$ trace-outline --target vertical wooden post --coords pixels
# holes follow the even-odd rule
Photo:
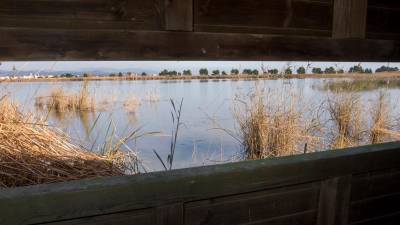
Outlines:
[[[318,215],[318,225],[346,225],[348,221],[348,214],[350,198],[351,186],[351,182],[352,176],[348,175],[350,176],[338,177],[324,181],[321,184],[319,204]]]
[[[333,25],[333,29],[332,34],[333,38],[365,38],[366,29],[367,13],[368,0],[334,0]]]
[[[193,0],[165,0],[165,14],[166,30],[179,31],[193,31]]]
[[[156,225],[183,225],[183,203],[177,203],[175,204],[159,207],[156,210]]]

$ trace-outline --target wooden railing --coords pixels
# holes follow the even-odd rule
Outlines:
[[[127,225],[155,225],[246,224],[317,224],[321,225],[340,224],[396,224],[400,219],[400,143],[389,143],[342,150],[337,150],[280,158],[236,163],[145,174],[136,176],[102,178],[54,184],[0,190],[0,225],[33,224],[70,225],[74,224]]]

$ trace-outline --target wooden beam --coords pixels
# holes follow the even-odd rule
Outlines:
[[[400,61],[400,41],[364,40],[321,38],[264,35],[186,32],[133,31],[89,30],[67,30],[4,28],[0,30],[0,60],[92,60],[286,60],[295,60],[346,61]]]
[[[149,209],[167,206],[167,208],[159,208],[163,212],[157,221],[174,221],[169,215],[179,215],[183,212],[179,203],[184,203],[219,197],[234,195],[316,182],[336,177],[342,177],[352,174],[357,174],[394,168],[398,168],[400,164],[400,143],[387,143],[379,145],[367,146],[343,150],[334,150],[295,156],[253,161],[248,161],[229,164],[154,173],[132,176],[101,178],[54,184],[10,189],[0,189],[0,224],[14,225],[21,224],[32,224],[74,219],[107,214],[120,213],[135,210]],[[153,212],[145,210],[145,218]],[[341,181],[333,182],[334,186],[340,186]],[[278,201],[284,205],[290,201]]]
[[[333,30],[332,32],[333,38],[365,38],[366,34],[367,9],[368,4],[368,0],[334,0],[333,26]]]
[[[193,0],[166,0],[165,13],[166,30],[175,31],[192,31],[193,29]]]
[[[350,201],[351,187],[351,183],[352,175],[347,175],[349,176],[337,177],[326,180],[321,183],[318,216],[318,225],[347,225],[348,217],[348,213]]]

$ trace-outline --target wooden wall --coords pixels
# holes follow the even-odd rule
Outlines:
[[[0,0],[0,60],[185,60],[323,60],[346,61],[400,61],[400,32],[397,28],[400,21],[400,6],[397,1],[381,0],[261,0],[75,0]]]
[[[187,225],[257,225],[266,224],[329,225],[333,224],[396,225],[400,218],[400,143],[389,143],[343,150],[338,150],[288,157],[195,168],[133,176],[94,179],[63,183],[0,190],[0,224],[8,225],[37,224],[66,225]]]

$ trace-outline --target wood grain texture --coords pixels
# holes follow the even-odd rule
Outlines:
[[[362,40],[356,39],[352,40],[324,38],[316,38],[281,36],[242,34],[234,34],[178,32],[122,31],[92,30],[72,31],[68,30],[4,28],[0,30],[0,60],[136,60],[260,60],[347,61],[400,61],[400,41]]]
[[[333,29],[332,34],[333,38],[365,38],[366,33],[367,10],[368,0],[334,0],[333,25]]]
[[[192,31],[193,29],[193,0],[165,0],[166,2],[165,11],[166,19],[165,17],[166,26],[166,30],[183,31]]]
[[[226,224],[234,225],[254,223],[255,224],[265,221],[271,221],[280,220],[283,216],[287,219],[293,217],[300,221],[300,214],[308,217],[309,213],[313,212],[315,221],[318,201],[319,186],[317,182],[304,185],[299,185],[258,192],[255,192],[233,196],[216,198],[190,203],[185,205],[185,224],[190,225],[205,224],[209,225]]]
[[[221,165],[145,174],[137,176],[131,176],[93,179],[55,184],[0,190],[0,224],[14,225],[19,224],[33,224],[99,216],[136,210],[151,209],[172,205],[179,203],[187,204],[204,200],[211,199],[207,204],[213,204],[212,199],[221,199],[226,206],[232,205],[232,209],[240,209],[241,204],[234,204],[224,203],[225,197],[238,195],[243,200],[251,205],[251,193],[260,192],[262,197],[271,210],[276,206],[283,211],[287,205],[286,211],[302,214],[294,217],[304,221],[310,221],[317,211],[303,211],[315,207],[316,201],[298,202],[300,211],[295,210],[291,211],[290,202],[276,201],[276,204],[270,204],[268,199],[278,197],[284,201],[292,194],[300,199],[307,197],[314,198],[315,192],[310,189],[295,185],[319,182],[336,177],[342,177],[351,174],[361,174],[379,170],[383,171],[392,168],[397,168],[400,164],[400,143],[390,143],[378,145],[361,147],[352,149],[331,151],[282,158],[243,162]],[[379,206],[385,209],[385,202],[391,206],[396,202],[384,197],[372,205],[361,205],[353,212],[368,212],[371,208]],[[274,221],[295,221],[295,219],[279,213],[275,214],[271,211]],[[291,186],[295,190],[288,192],[282,192],[283,188],[289,191]],[[218,206],[212,210],[219,211]],[[302,217],[303,213],[309,216]],[[255,202],[259,201],[256,197]]]
[[[270,0],[266,1],[252,0],[245,1],[237,0],[194,0],[195,18],[194,22],[196,31],[209,32],[225,32],[278,34],[287,33],[296,34],[296,32],[306,35],[323,34],[329,34],[332,26],[332,1],[328,0],[323,1],[289,0]]]
[[[164,0],[148,0],[144,1],[138,0],[63,0],[59,1],[45,0],[0,0],[0,27],[18,27],[70,29],[131,29],[154,30],[164,30]]]
[[[348,224],[348,213],[350,201],[351,188],[351,184],[352,176],[348,175],[349,176],[337,177],[330,179],[324,180],[321,184],[318,215],[318,225],[344,225]]]

